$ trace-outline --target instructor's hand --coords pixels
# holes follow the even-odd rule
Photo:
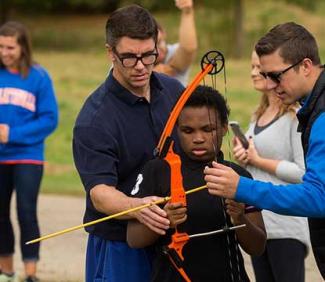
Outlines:
[[[218,163],[214,161],[212,164],[212,168],[208,167],[204,168],[205,179],[209,193],[216,196],[233,199],[235,197],[239,180],[239,175],[231,168]]]
[[[169,229],[170,223],[170,222],[167,217],[167,213],[157,205],[153,205],[149,207],[142,209],[134,213],[133,216],[140,222],[145,225],[150,229],[155,232],[161,235],[165,234],[167,229]],[[147,196],[149,197],[141,198],[134,198],[137,202],[135,206],[138,206],[156,201],[162,199],[162,198],[154,196]]]

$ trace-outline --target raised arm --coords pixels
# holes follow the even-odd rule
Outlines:
[[[195,57],[198,46],[197,41],[197,37],[195,25],[195,21],[193,4],[193,0],[176,0],[175,3],[177,7],[181,10],[181,17],[179,29],[179,46],[174,54],[168,63],[171,67],[175,69],[179,72],[183,72],[190,66],[193,61]]]

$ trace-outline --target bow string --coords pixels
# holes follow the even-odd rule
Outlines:
[[[183,180],[181,170],[181,158],[174,152],[173,147],[174,141],[172,135],[173,130],[179,115],[183,108],[186,102],[199,84],[203,80],[207,74],[215,75],[221,71],[224,67],[224,56],[218,51],[210,51],[204,55],[201,61],[201,70],[189,85],[184,91],[178,100],[170,114],[159,141],[156,151],[156,155],[165,160],[169,165],[171,174],[170,183],[171,203],[181,203],[185,208],[186,204],[186,199],[185,190],[183,186]],[[183,268],[183,264],[184,258],[182,252],[183,248],[192,235],[189,235],[185,232],[179,232],[176,225],[175,231],[172,235],[170,244],[162,249],[168,256],[171,262],[186,282],[190,282],[190,279]]]

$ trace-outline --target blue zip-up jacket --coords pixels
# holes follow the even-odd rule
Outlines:
[[[311,217],[325,217],[325,113],[322,113],[316,120],[312,128],[309,143],[309,149],[306,158],[306,171],[301,184],[277,185],[273,184],[241,177],[237,189],[236,200],[240,202],[244,202],[259,208],[270,210],[274,212],[287,215]]]
[[[306,171],[301,184],[277,185],[249,179],[241,177],[238,185],[235,199],[240,202],[244,202],[259,208],[271,210],[277,213],[297,216],[316,217],[320,218],[325,216],[325,112],[322,112],[313,122],[308,140],[308,149],[305,153]],[[310,98],[306,102],[297,115],[309,107]],[[323,71],[321,77],[325,76]],[[314,96],[312,91],[310,96]]]
[[[9,141],[5,144],[0,144],[0,162],[39,161],[44,161],[44,139],[56,128],[58,121],[58,111],[57,104],[51,79],[45,69],[38,65],[34,65],[30,69],[28,76],[24,78],[19,74],[9,72],[4,68],[0,68],[0,124],[7,124],[9,127]]]

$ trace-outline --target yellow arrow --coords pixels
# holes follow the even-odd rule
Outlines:
[[[59,231],[43,236],[25,243],[27,245],[35,243],[51,238],[70,232],[86,227],[105,221],[133,212],[155,205],[161,204],[167,202],[172,197],[168,196],[162,199],[146,204],[136,207],[105,217],[89,222],[72,227]],[[185,192],[186,195],[196,192],[197,192],[206,188],[206,185],[198,187],[192,189]]]

